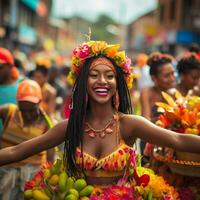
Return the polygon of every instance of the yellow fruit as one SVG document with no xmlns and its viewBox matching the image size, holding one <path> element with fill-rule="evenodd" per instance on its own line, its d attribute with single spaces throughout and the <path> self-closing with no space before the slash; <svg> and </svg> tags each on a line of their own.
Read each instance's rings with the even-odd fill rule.
<svg viewBox="0 0 200 200">
<path fill-rule="evenodd" d="M 89 198 L 87 197 L 81 197 L 81 199 L 79 200 L 89 200 Z"/>
<path fill-rule="evenodd" d="M 80 192 L 81 190 L 87 186 L 87 184 L 85 180 L 83 179 L 79 179 L 75 181 L 74 186 L 75 189 Z"/>
<path fill-rule="evenodd" d="M 82 189 L 79 194 L 82 198 L 84 196 L 88 196 L 92 194 L 94 187 L 90 185 L 87 186 L 83 189 Z"/>
<path fill-rule="evenodd" d="M 59 188 L 61 192 L 64 192 L 66 189 L 66 185 L 68 176 L 67 176 L 66 172 L 62 172 L 59 177 Z"/>
<path fill-rule="evenodd" d="M 70 194 L 66 196 L 65 199 L 66 200 L 78 200 L 78 199 L 74 194 Z"/>
<path fill-rule="evenodd" d="M 53 186 L 54 186 L 58 183 L 59 179 L 59 176 L 55 174 L 53 175 L 52 176 L 49 180 L 49 184 Z"/>
<path fill-rule="evenodd" d="M 79 194 L 77 190 L 73 188 L 71 189 L 70 189 L 68 193 L 71 194 L 75 195 L 78 199 L 79 198 Z"/>
<path fill-rule="evenodd" d="M 44 172 L 43 176 L 44 176 L 45 179 L 49 178 L 51 175 L 51 171 L 49 169 L 45 169 Z"/>
<path fill-rule="evenodd" d="M 34 190 L 33 193 L 33 198 L 36 200 L 50 200 L 50 198 L 43 192 L 39 190 Z"/>
<path fill-rule="evenodd" d="M 26 199 L 30 199 L 32 197 L 33 193 L 33 191 L 29 189 L 30 190 L 26 190 L 24 193 L 25 200 Z"/>
<path fill-rule="evenodd" d="M 67 179 L 66 186 L 66 191 L 68 191 L 72 188 L 74 187 L 74 181 L 72 177 L 70 177 Z"/>
</svg>

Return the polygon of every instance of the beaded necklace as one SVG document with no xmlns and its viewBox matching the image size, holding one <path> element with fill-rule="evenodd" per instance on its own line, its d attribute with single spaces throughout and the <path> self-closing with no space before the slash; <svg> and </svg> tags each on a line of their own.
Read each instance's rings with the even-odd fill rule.
<svg viewBox="0 0 200 200">
<path fill-rule="evenodd" d="M 111 134 L 113 133 L 113 129 L 112 128 L 116 125 L 117 121 L 117 119 L 116 115 L 113 115 L 111 119 L 110 121 L 109 119 L 109 121 L 104 128 L 100 129 L 94 129 L 89 123 L 85 123 L 85 133 L 87 133 L 91 138 L 95 138 L 98 134 L 99 136 L 99 137 L 103 138 L 107 135 L 105 134 Z"/>
</svg>

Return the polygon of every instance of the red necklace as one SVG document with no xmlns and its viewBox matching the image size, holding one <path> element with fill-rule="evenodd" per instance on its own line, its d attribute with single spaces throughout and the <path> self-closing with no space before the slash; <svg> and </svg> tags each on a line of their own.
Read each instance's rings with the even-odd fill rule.
<svg viewBox="0 0 200 200">
<path fill-rule="evenodd" d="M 112 119 L 108 122 L 104 128 L 100 129 L 94 129 L 89 123 L 85 123 L 85 133 L 87 133 L 91 138 L 95 138 L 97 135 L 97 134 L 102 138 L 103 138 L 107 135 L 105 134 L 109 134 L 113 133 L 113 129 L 112 128 L 116 123 L 116 117 L 117 116 L 113 115 Z"/>
</svg>

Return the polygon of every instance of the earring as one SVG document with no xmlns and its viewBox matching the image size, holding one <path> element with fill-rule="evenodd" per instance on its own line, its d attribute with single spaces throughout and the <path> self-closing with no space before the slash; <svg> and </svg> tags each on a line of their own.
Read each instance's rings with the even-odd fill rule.
<svg viewBox="0 0 200 200">
<path fill-rule="evenodd" d="M 71 97 L 69 107 L 70 110 L 74 109 L 73 108 L 73 97 Z"/>
<path fill-rule="evenodd" d="M 118 113 L 119 103 L 119 95 L 117 90 L 114 96 L 114 100 L 113 98 L 114 102 L 115 109 Z"/>
</svg>

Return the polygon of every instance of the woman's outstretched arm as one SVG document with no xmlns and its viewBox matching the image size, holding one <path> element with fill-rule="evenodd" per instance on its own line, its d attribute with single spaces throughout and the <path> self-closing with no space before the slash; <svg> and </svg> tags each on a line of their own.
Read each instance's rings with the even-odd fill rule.
<svg viewBox="0 0 200 200">
<path fill-rule="evenodd" d="M 184 134 L 178 133 L 162 128 L 161 128 L 142 117 L 138 116 L 130 116 L 126 118 L 131 121 L 128 122 L 132 124 L 132 136 L 133 138 L 138 137 L 145 141 L 158 145 L 168 147 L 182 151 L 197 153 L 200 153 L 200 137 L 190 134 Z"/>
<path fill-rule="evenodd" d="M 50 129 L 44 134 L 40 136 L 24 142 L 18 145 L 6 148 L 0 150 L 0 166 L 8 164 L 15 162 L 20 161 L 40 152 L 44 150 L 46 150 L 58 145 L 64 141 L 68 120 L 64 120 L 56 125 L 51 129 Z"/>
</svg>

